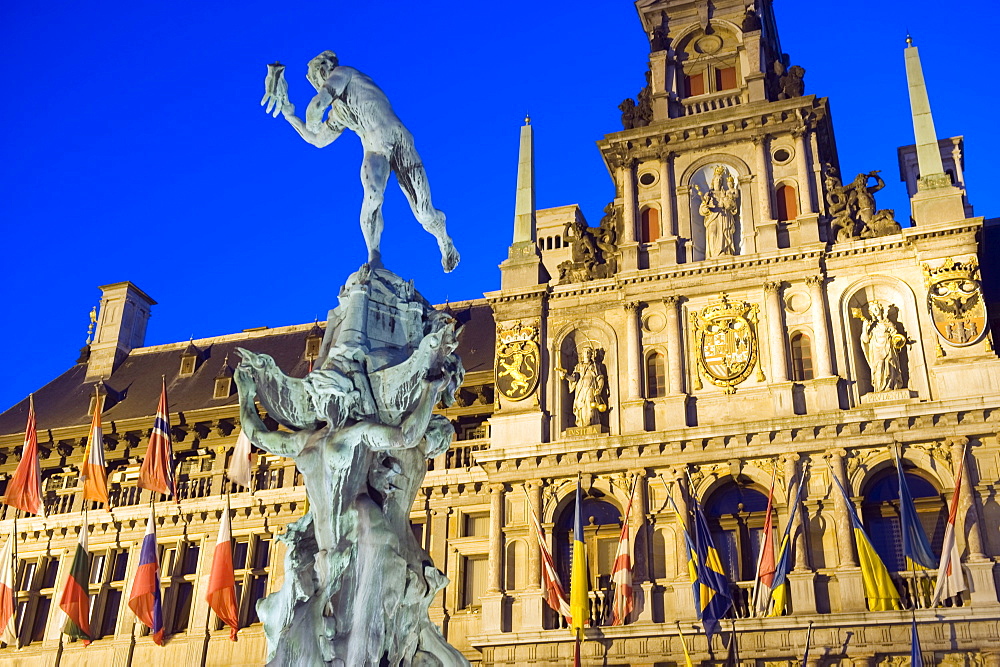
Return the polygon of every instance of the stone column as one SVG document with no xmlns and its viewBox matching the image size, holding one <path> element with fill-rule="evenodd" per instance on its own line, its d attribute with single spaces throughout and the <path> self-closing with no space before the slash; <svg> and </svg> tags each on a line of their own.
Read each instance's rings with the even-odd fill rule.
<svg viewBox="0 0 1000 667">
<path fill-rule="evenodd" d="M 973 460 L 966 450 L 969 438 L 961 437 L 955 437 L 948 440 L 951 450 L 954 473 L 956 476 L 964 454 L 966 458 L 966 463 L 961 482 L 961 488 L 956 488 L 955 492 L 959 498 L 959 508 L 956 520 L 956 532 L 965 535 L 970 561 L 981 561 L 985 559 L 983 548 L 982 530 L 973 494 L 971 474 L 969 462 Z"/>
<path fill-rule="evenodd" d="M 811 309 L 813 313 L 813 325 L 815 337 L 814 346 L 814 357 L 816 361 L 816 377 L 829 377 L 833 375 L 833 370 L 829 330 L 827 324 L 827 311 L 824 286 L 825 278 L 821 275 L 806 277 L 806 283 L 809 288 L 811 299 Z"/>
<path fill-rule="evenodd" d="M 780 294 L 781 290 L 781 281 L 764 282 L 764 289 L 766 297 L 765 305 L 768 328 L 769 348 L 771 360 L 771 379 L 775 382 L 786 382 L 789 378 L 788 367 L 785 348 L 785 338 L 781 300 Z"/>
<path fill-rule="evenodd" d="M 436 507 L 431 509 L 430 533 L 428 541 L 428 551 L 435 566 L 447 574 L 453 567 L 453 559 L 447 558 L 450 553 L 446 546 L 449 535 L 449 516 L 453 511 L 447 507 Z M 443 628 L 448 621 L 446 589 L 442 589 L 435 597 L 435 602 L 429 607 L 429 616 L 433 622 Z M 434 498 L 439 502 L 444 499 Z"/>
<path fill-rule="evenodd" d="M 685 239 L 684 248 L 681 259 L 682 263 L 693 261 L 693 237 L 691 215 L 690 190 L 690 186 L 686 185 L 678 185 L 675 190 L 676 194 L 676 207 L 678 218 L 677 227 L 677 233 L 679 237 Z"/>
<path fill-rule="evenodd" d="M 771 189 L 768 165 L 770 158 L 768 137 L 764 135 L 759 135 L 752 138 L 755 145 L 755 174 L 757 182 L 757 188 L 760 217 L 757 223 L 767 222 L 773 220 L 771 205 Z"/>
<path fill-rule="evenodd" d="M 643 374 L 642 351 L 640 340 L 638 319 L 641 308 L 641 303 L 633 301 L 623 303 L 625 313 L 626 329 L 625 333 L 627 361 L 626 365 L 627 381 L 627 400 L 642 399 L 641 378 Z"/>
<path fill-rule="evenodd" d="M 674 192 L 673 173 L 672 165 L 675 153 L 667 151 L 660 155 L 660 198 L 662 203 L 661 230 L 663 236 L 672 236 L 677 234 L 674 225 L 676 217 L 676 204 Z"/>
<path fill-rule="evenodd" d="M 503 534 L 504 494 L 505 488 L 503 484 L 495 484 L 490 486 L 490 497 L 489 558 L 488 581 L 487 592 L 498 593 L 503 589 Z"/>
<path fill-rule="evenodd" d="M 836 487 L 830 491 L 833 496 L 836 515 L 836 523 L 839 567 L 858 567 L 858 563 L 853 546 L 853 537 L 852 522 L 850 516 L 850 509 L 844 496 Z M 843 449 L 835 449 L 827 454 L 835 477 L 850 494 L 844 458 L 847 452 Z"/>
<path fill-rule="evenodd" d="M 668 391 L 671 395 L 684 393 L 683 370 L 682 333 L 679 312 L 681 297 L 674 295 L 664 297 L 667 340 L 668 366 Z"/>
<path fill-rule="evenodd" d="M 791 528 L 793 537 L 794 570 L 805 570 L 809 569 L 808 557 L 805 536 L 805 526 L 803 520 L 803 513 L 805 509 L 802 505 L 802 496 L 798 491 L 798 485 L 804 481 L 804 465 L 802 475 L 797 475 L 798 463 L 800 455 L 796 453 L 783 455 L 784 472 L 789 500 L 788 511 L 790 518 L 796 504 L 799 505 L 795 521 Z"/>
<path fill-rule="evenodd" d="M 807 142 L 808 128 L 804 126 L 792 132 L 795 139 L 795 158 L 798 177 L 800 196 L 802 207 L 801 213 L 816 213 L 816 205 L 810 181 L 811 177 L 809 170 L 807 156 L 808 147 Z"/>
<path fill-rule="evenodd" d="M 541 565 L 540 550 L 536 536 L 529 540 L 527 567 L 528 565 L 527 579 L 529 587 L 541 588 Z M 536 522 L 541 526 L 542 516 L 542 484 L 540 480 L 531 480 L 526 485 L 527 494 L 530 501 L 528 511 L 534 513 Z M 534 535 L 535 531 L 529 517 L 528 522 Z"/>
<path fill-rule="evenodd" d="M 629 160 L 620 168 L 622 187 L 623 209 L 624 216 L 623 223 L 623 242 L 628 243 L 636 242 L 637 238 L 636 229 L 636 212 L 635 173 L 633 161 Z"/>
<path fill-rule="evenodd" d="M 630 471 L 635 486 L 630 515 L 628 519 L 632 527 L 634 536 L 633 549 L 634 554 L 633 573 L 633 583 L 642 583 L 649 578 L 649 569 L 648 565 L 649 555 L 646 520 L 647 512 L 647 471 L 643 468 Z"/>
</svg>

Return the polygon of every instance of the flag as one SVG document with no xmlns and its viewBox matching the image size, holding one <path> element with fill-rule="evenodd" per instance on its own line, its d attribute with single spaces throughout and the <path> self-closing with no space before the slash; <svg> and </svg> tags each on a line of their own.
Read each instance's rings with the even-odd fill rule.
<svg viewBox="0 0 1000 667">
<path fill-rule="evenodd" d="M 768 603 L 773 600 L 773 605 L 768 616 L 775 617 L 781 616 L 785 611 L 789 597 L 789 584 L 786 576 L 791 569 L 792 531 L 801 502 L 802 480 L 800 476 L 799 483 L 792 510 L 784 531 L 770 587 L 770 595 L 764 606 L 764 610 L 766 613 Z"/>
<path fill-rule="evenodd" d="M 706 519 L 697 499 L 692 497 L 694 521 L 693 535 L 695 570 L 697 577 L 697 595 L 696 602 L 706 634 L 710 644 L 712 635 L 721 630 L 721 619 L 725 617 L 733 603 L 730 591 L 730 583 L 724 572 L 718 552 L 713 543 Z"/>
<path fill-rule="evenodd" d="M 42 515 L 43 511 L 40 466 L 37 439 L 36 420 L 32 394 L 29 398 L 29 410 L 23 448 L 20 461 L 8 485 L 4 501 L 8 505 L 33 514 Z"/>
<path fill-rule="evenodd" d="M 767 504 L 765 522 L 763 530 L 761 547 L 754 590 L 754 616 L 760 616 L 766 613 L 769 604 L 775 570 L 775 558 L 773 540 L 773 524 L 772 517 L 774 482 L 774 476 L 772 475 Z"/>
<path fill-rule="evenodd" d="M 239 628 L 239 615 L 235 591 L 236 585 L 232 553 L 233 545 L 231 530 L 230 510 L 227 502 L 223 515 L 213 556 L 206 600 L 221 621 L 230 626 L 230 640 L 236 641 Z"/>
<path fill-rule="evenodd" d="M 801 664 L 804 666 L 808 664 L 809 655 L 811 642 L 811 636 L 813 628 L 813 623 L 811 620 L 808 627 L 806 639 L 806 643 Z"/>
<path fill-rule="evenodd" d="M 938 567 L 938 577 L 932 598 L 932 606 L 939 604 L 942 600 L 959 594 L 967 589 L 955 534 L 955 527 L 959 505 L 966 452 L 963 448 L 962 458 L 960 462 L 943 542 L 942 551 Z"/>
<path fill-rule="evenodd" d="M 152 506 L 141 548 L 139 565 L 133 581 L 128 604 L 140 621 L 150 629 L 154 642 L 162 646 L 164 642 L 164 634 L 160 587 L 160 578 L 157 541 L 155 529 L 155 515 Z"/>
<path fill-rule="evenodd" d="M 16 530 L 9 537 L 0 554 L 0 640 L 10 646 L 17 646 L 17 636 L 15 618 L 15 599 L 16 595 L 15 584 L 14 554 L 13 549 L 16 534 Z"/>
<path fill-rule="evenodd" d="M 547 546 L 542 528 L 537 518 L 529 496 L 528 501 L 530 518 L 535 531 L 536 539 L 542 560 L 542 575 L 545 594 L 545 600 L 549 607 L 561 615 L 569 621 L 571 617 L 569 603 L 555 567 L 553 557 Z"/>
<path fill-rule="evenodd" d="M 103 441 L 103 433 L 101 425 L 101 400 L 99 394 L 95 394 L 94 411 L 82 468 L 80 477 L 83 482 L 83 499 L 104 503 L 105 505 L 109 504 L 107 477 Z"/>
<path fill-rule="evenodd" d="M 138 486 L 172 497 L 176 499 L 176 492 L 173 476 L 173 459 L 166 391 L 164 379 L 156 415 L 146 454 L 141 467 Z"/>
<path fill-rule="evenodd" d="M 694 545 L 684 519 L 672 497 L 671 490 L 661 476 L 661 481 L 664 485 L 667 491 L 667 498 L 674 512 L 679 525 L 683 532 L 687 557 L 687 564 L 689 576 L 692 584 L 692 592 L 696 612 L 700 620 L 701 617 L 701 606 L 699 600 L 699 586 L 697 570 L 695 563 L 695 554 Z"/>
<path fill-rule="evenodd" d="M 81 529 L 79 541 L 75 551 L 71 567 L 59 605 L 67 616 L 64 628 L 64 633 L 75 639 L 82 639 L 84 646 L 90 645 L 92 639 L 89 618 L 90 613 L 89 596 L 90 557 L 88 549 L 88 527 L 85 521 Z"/>
<path fill-rule="evenodd" d="M 251 485 L 251 442 L 241 427 L 232 455 L 229 467 L 226 473 L 227 477 L 234 482 L 244 487 L 249 489 Z"/>
<path fill-rule="evenodd" d="M 615 559 L 611 575 L 611 579 L 615 586 L 612 608 L 612 626 L 618 626 L 623 625 L 634 608 L 633 583 L 633 573 L 630 552 L 629 527 L 628 523 L 635 491 L 634 483 L 623 520 Z"/>
<path fill-rule="evenodd" d="M 571 617 L 570 626 L 578 640 L 582 637 L 584 626 L 589 622 L 589 590 L 587 578 L 587 567 L 582 522 L 582 493 L 581 482 L 578 477 L 576 496 L 574 530 L 571 560 L 570 603 Z"/>
<path fill-rule="evenodd" d="M 915 615 L 911 617 L 911 658 L 910 667 L 923 667 L 923 660 L 919 645 L 919 640 Z"/>
<path fill-rule="evenodd" d="M 934 567 L 936 562 L 927 536 L 917 516 L 915 506 L 906 481 L 898 451 L 894 451 L 898 476 L 901 525 L 903 548 L 908 564 L 908 569 L 930 569 Z"/>
<path fill-rule="evenodd" d="M 872 545 L 859 519 L 846 490 L 831 469 L 831 477 L 841 492 L 852 525 L 862 574 L 864 591 L 870 611 L 901 610 L 899 593 L 892 581 L 886 567 Z"/>
</svg>

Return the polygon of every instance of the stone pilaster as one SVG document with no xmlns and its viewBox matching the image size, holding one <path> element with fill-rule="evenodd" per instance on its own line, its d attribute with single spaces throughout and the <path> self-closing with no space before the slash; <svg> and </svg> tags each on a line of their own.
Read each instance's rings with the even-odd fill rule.
<svg viewBox="0 0 1000 667">
<path fill-rule="evenodd" d="M 627 374 L 627 400 L 633 401 L 642 398 L 641 381 L 643 369 L 638 319 L 643 304 L 635 301 L 630 301 L 623 304 L 626 325 L 625 329 L 627 361 L 625 365 Z"/>
<path fill-rule="evenodd" d="M 684 393 L 683 364 L 683 358 L 682 345 L 683 335 L 679 313 L 681 297 L 674 295 L 664 297 L 667 341 L 668 393 L 672 395 Z"/>
<path fill-rule="evenodd" d="M 816 374 L 818 378 L 829 377 L 833 375 L 830 336 L 827 321 L 827 310 L 824 286 L 825 278 L 821 275 L 806 277 L 806 283 L 809 288 L 811 300 L 811 308 L 813 315 L 813 326 L 815 338 L 814 345 L 814 353 L 816 361 Z"/>
<path fill-rule="evenodd" d="M 635 184 L 635 166 L 630 159 L 620 169 L 620 177 L 622 185 L 623 211 L 623 243 L 634 243 L 637 239 L 636 229 L 637 215 Z"/>
<path fill-rule="evenodd" d="M 765 302 L 765 311 L 767 320 L 768 338 L 771 366 L 771 378 L 773 382 L 788 382 L 789 376 L 785 348 L 785 338 L 781 300 L 781 281 L 764 282 Z"/>
<path fill-rule="evenodd" d="M 785 454 L 781 459 L 784 469 L 788 498 L 787 516 L 789 521 L 793 512 L 796 516 L 791 529 L 794 569 L 788 576 L 791 593 L 790 597 L 793 614 L 811 614 L 816 613 L 815 573 L 809 570 L 806 535 L 806 525 L 802 518 L 804 510 L 797 485 L 804 480 L 804 463 L 802 467 L 803 472 L 797 475 L 798 463 L 800 455 L 796 453 Z M 796 513 L 795 505 L 799 505 Z"/>
<path fill-rule="evenodd" d="M 756 251 L 763 252 L 776 250 L 778 246 L 777 231 L 777 223 L 772 212 L 771 201 L 771 182 L 769 166 L 770 159 L 769 148 L 769 138 L 765 135 L 758 135 L 752 138 L 755 146 L 754 155 L 754 178 L 756 189 L 757 210 L 758 214 L 754 222 L 754 227 L 756 234 Z"/>
<path fill-rule="evenodd" d="M 504 547 L 503 542 L 504 484 L 494 484 L 489 487 L 490 493 L 489 558 L 488 556 L 487 590 L 481 600 L 482 607 L 481 622 L 482 632 L 489 634 L 501 632 L 503 627 L 503 555 Z"/>
<path fill-rule="evenodd" d="M 977 508 L 974 499 L 971 476 L 972 471 L 969 462 L 975 460 L 967 453 L 968 438 L 962 437 L 956 437 L 946 440 L 951 450 L 953 465 L 953 474 L 957 475 L 962 461 L 965 456 L 965 466 L 960 488 L 956 488 L 955 492 L 959 498 L 959 510 L 956 519 L 956 532 L 965 536 L 968 549 L 968 556 L 970 561 L 980 561 L 985 559 L 983 548 L 982 531 Z"/>
<path fill-rule="evenodd" d="M 836 527 L 839 567 L 858 567 L 858 562 L 854 551 L 851 515 L 847 500 L 839 490 L 835 488 L 830 491 L 833 497 L 836 516 Z M 850 487 L 846 472 L 845 461 L 846 451 L 842 449 L 834 449 L 827 454 L 833 475 L 842 486 L 850 492 Z"/>
<path fill-rule="evenodd" d="M 544 592 L 541 579 L 541 562 L 540 547 L 534 527 L 529 516 L 528 522 L 532 527 L 533 536 L 528 542 L 527 579 L 528 587 L 520 596 L 521 609 L 519 631 L 539 631 L 543 629 L 544 601 Z M 525 485 L 530 504 L 528 511 L 533 513 L 540 526 L 542 521 L 542 480 L 530 480 Z"/>
<path fill-rule="evenodd" d="M 792 132 L 795 140 L 795 158 L 799 187 L 799 199 L 801 206 L 800 214 L 817 213 L 815 199 L 810 181 L 810 172 L 808 164 L 808 145 L 807 138 L 810 130 L 804 126 Z"/>
</svg>

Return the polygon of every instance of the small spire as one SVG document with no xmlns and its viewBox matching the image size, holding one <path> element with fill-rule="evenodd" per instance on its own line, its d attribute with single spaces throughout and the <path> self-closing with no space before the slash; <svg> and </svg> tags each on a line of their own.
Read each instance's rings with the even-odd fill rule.
<svg viewBox="0 0 1000 667">
<path fill-rule="evenodd" d="M 530 125 L 530 115 L 527 113 L 526 113 L 524 121 L 525 125 Z"/>
<path fill-rule="evenodd" d="M 908 47 L 912 47 L 913 45 L 913 40 L 909 32 L 907 30 L 906 39 L 906 43 Z"/>
</svg>

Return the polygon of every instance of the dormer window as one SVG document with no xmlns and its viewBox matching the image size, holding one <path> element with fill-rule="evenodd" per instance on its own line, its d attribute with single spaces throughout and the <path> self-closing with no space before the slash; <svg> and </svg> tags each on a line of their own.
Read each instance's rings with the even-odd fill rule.
<svg viewBox="0 0 1000 667">
<path fill-rule="evenodd" d="M 202 352 L 191 342 L 181 355 L 181 362 L 179 375 L 183 377 L 193 375 L 202 360 Z"/>
<path fill-rule="evenodd" d="M 223 361 L 222 368 L 215 379 L 213 399 L 223 399 L 227 398 L 232 394 L 233 386 L 233 371 L 228 362 L 228 354 Z"/>
<path fill-rule="evenodd" d="M 312 371 L 313 364 L 319 356 L 324 332 L 322 328 L 316 323 L 307 335 L 305 341 L 305 347 L 304 356 L 309 362 L 309 370 Z"/>
</svg>

